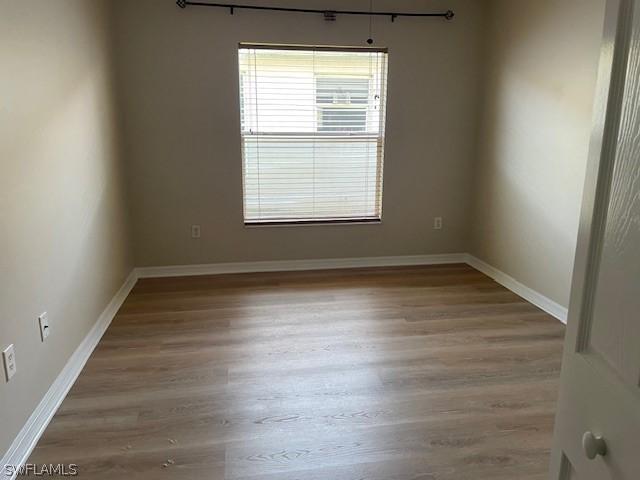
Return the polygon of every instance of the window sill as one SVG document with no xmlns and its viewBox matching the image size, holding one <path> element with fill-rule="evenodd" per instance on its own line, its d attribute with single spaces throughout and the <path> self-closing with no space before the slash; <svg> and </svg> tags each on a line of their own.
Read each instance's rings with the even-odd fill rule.
<svg viewBox="0 0 640 480">
<path fill-rule="evenodd" d="M 354 225 L 378 225 L 382 223 L 382 219 L 368 219 L 364 218 L 360 219 L 355 218 L 353 219 L 342 219 L 302 220 L 283 220 L 261 221 L 245 221 L 243 225 L 247 228 L 280 227 L 318 226 Z"/>
</svg>

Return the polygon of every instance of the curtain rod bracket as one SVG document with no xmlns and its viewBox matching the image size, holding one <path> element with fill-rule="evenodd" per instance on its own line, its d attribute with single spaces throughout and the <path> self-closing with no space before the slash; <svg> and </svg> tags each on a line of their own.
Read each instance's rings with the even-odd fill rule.
<svg viewBox="0 0 640 480">
<path fill-rule="evenodd" d="M 177 6 L 178 6 L 183 9 L 186 8 L 186 1 L 184 0 L 177 0 L 176 2 Z"/>
<path fill-rule="evenodd" d="M 336 21 L 336 17 L 337 19 L 335 12 L 331 11 L 326 11 L 322 14 L 324 15 L 324 20 L 327 21 L 333 22 Z"/>
</svg>

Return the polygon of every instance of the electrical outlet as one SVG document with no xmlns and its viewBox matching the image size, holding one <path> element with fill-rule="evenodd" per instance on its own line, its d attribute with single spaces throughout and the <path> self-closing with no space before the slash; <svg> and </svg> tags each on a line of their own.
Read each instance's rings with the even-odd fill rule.
<svg viewBox="0 0 640 480">
<path fill-rule="evenodd" d="M 43 312 L 38 318 L 41 336 L 41 340 L 44 342 L 49 335 L 50 331 L 47 312 Z"/>
<path fill-rule="evenodd" d="M 200 225 L 192 225 L 191 228 L 191 237 L 195 239 L 197 239 L 201 237 L 201 229 Z"/>
<path fill-rule="evenodd" d="M 16 371 L 16 364 L 15 353 L 13 344 L 10 344 L 2 353 L 6 379 L 7 382 L 15 375 Z"/>
<path fill-rule="evenodd" d="M 433 228 L 436 230 L 441 230 L 443 227 L 443 221 L 442 217 L 435 217 L 434 220 L 434 224 Z"/>
</svg>

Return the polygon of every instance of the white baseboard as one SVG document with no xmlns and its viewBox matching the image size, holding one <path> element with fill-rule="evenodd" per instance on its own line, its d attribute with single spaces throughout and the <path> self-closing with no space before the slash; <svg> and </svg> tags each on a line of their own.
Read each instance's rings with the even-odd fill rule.
<svg viewBox="0 0 640 480">
<path fill-rule="evenodd" d="M 287 271 L 321 270 L 372 267 L 429 265 L 445 264 L 466 263 L 467 254 L 462 253 L 452 254 L 406 256 L 349 258 L 337 259 L 323 259 L 249 262 L 172 266 L 150 267 L 138 267 L 137 272 L 138 278 L 147 278 L 206 275 Z"/>
<path fill-rule="evenodd" d="M 556 318 L 566 325 L 567 317 L 568 310 L 564 307 L 538 292 L 526 286 L 507 274 L 479 259 L 469 254 L 466 259 L 466 263 L 483 273 L 513 292 Z"/>
<path fill-rule="evenodd" d="M 91 354 L 138 279 L 135 268 L 99 317 L 91 330 L 69 359 L 65 366 L 25 424 L 0 462 L 0 478 L 11 480 L 15 479 L 15 474 L 8 475 L 4 465 L 20 466 L 27 460 L 37 442 L 77 378 Z"/>
<path fill-rule="evenodd" d="M 330 259 L 267 261 L 169 266 L 149 267 L 137 267 L 137 278 L 151 278 L 246 273 L 317 270 L 394 266 L 409 266 L 466 263 L 492 278 L 502 285 L 566 324 L 567 314 L 567 309 L 543 295 L 519 282 L 512 277 L 471 255 L 465 253 L 407 256 L 373 257 Z"/>
</svg>

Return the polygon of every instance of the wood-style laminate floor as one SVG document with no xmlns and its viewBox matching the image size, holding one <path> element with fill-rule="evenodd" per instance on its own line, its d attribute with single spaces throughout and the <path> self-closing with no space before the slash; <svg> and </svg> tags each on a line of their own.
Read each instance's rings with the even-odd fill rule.
<svg viewBox="0 0 640 480">
<path fill-rule="evenodd" d="M 140 280 L 136 285 L 32 454 L 30 463 L 76 463 L 83 479 L 370 480 L 546 480 L 564 330 L 563 325 L 467 265 L 234 275 Z"/>
</svg>

